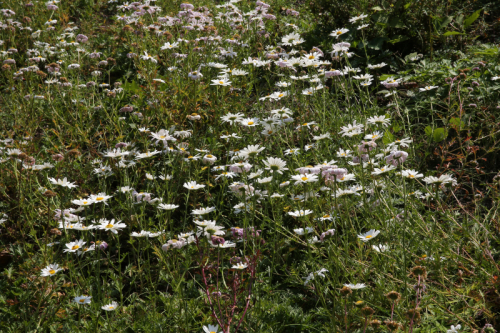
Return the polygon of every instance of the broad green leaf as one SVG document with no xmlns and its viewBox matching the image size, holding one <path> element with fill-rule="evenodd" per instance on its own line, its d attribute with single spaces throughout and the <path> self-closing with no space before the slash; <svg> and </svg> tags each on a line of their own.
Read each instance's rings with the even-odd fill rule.
<svg viewBox="0 0 500 333">
<path fill-rule="evenodd" d="M 389 19 L 389 15 L 385 13 L 379 13 L 372 15 L 372 18 L 375 22 L 382 23 L 386 24 L 387 23 Z"/>
<path fill-rule="evenodd" d="M 377 37 L 372 39 L 368 42 L 367 47 L 376 50 L 381 50 L 384 42 L 390 40 L 386 37 Z"/>
<path fill-rule="evenodd" d="M 465 123 L 465 122 L 458 118 L 451 118 L 449 121 L 449 123 L 454 126 L 455 126 L 460 129 L 464 127 Z"/>
<path fill-rule="evenodd" d="M 482 8 L 476 11 L 468 17 L 465 19 L 464 24 L 464 29 L 465 29 L 470 26 L 473 22 L 477 20 L 478 17 L 479 19 L 480 13 L 482 10 Z"/>
<path fill-rule="evenodd" d="M 427 126 L 426 125 L 425 130 L 426 135 L 430 137 L 431 135 L 432 137 L 433 130 L 432 132 L 432 128 L 431 126 Z"/>
<path fill-rule="evenodd" d="M 446 27 L 453 19 L 453 17 L 451 16 L 449 16 L 443 20 L 440 24 L 438 28 L 438 31 Z"/>
<path fill-rule="evenodd" d="M 466 34 L 455 31 L 448 31 L 444 33 L 443 36 L 459 35 L 464 35 Z"/>
<path fill-rule="evenodd" d="M 444 128 L 436 128 L 433 132 L 433 138 L 435 142 L 439 142 L 444 140 L 447 136 L 448 133 L 447 132 Z"/>
<path fill-rule="evenodd" d="M 382 140 L 386 145 L 392 142 L 394 142 L 394 136 L 388 131 L 386 131 L 382 139 Z"/>
<path fill-rule="evenodd" d="M 390 27 L 397 28 L 404 28 L 405 26 L 405 25 L 402 20 L 398 17 L 391 17 L 389 20 L 387 25 Z"/>
</svg>

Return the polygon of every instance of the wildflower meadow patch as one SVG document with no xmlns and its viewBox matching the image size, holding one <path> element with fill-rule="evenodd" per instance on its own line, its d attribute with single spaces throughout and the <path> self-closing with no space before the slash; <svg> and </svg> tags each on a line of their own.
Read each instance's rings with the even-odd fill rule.
<svg viewBox="0 0 500 333">
<path fill-rule="evenodd" d="M 0 3 L 0 287 L 0 332 L 195 332 L 218 333 L 251 332 L 495 332 L 500 326 L 499 160 L 500 56 L 496 2 L 480 1 L 437 5 L 428 1 L 344 1 L 212 1 L 143 0 L 131 3 L 114 0 L 48 1 L 11 0 Z"/>
</svg>

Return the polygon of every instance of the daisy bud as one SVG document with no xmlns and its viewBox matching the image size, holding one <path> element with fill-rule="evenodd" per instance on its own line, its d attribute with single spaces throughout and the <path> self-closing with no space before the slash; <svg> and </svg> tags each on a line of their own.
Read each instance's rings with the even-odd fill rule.
<svg viewBox="0 0 500 333">
<path fill-rule="evenodd" d="M 235 264 L 242 262 L 242 258 L 240 257 L 233 257 L 230 259 L 230 263 L 234 265 Z"/>
<path fill-rule="evenodd" d="M 222 246 L 225 243 L 225 239 L 222 237 L 217 237 L 219 236 L 212 235 L 211 238 L 212 243 L 215 245 L 221 244 Z M 209 230 L 210 233 L 213 230 Z"/>
<path fill-rule="evenodd" d="M 64 158 L 62 154 L 55 154 L 51 156 L 53 160 L 58 162 L 63 160 Z"/>
<path fill-rule="evenodd" d="M 44 196 L 48 198 L 55 197 L 57 194 L 55 192 L 48 190 L 47 190 L 43 193 L 43 197 Z"/>
<path fill-rule="evenodd" d="M 88 37 L 82 34 L 78 34 L 76 37 L 76 41 L 82 43 L 86 43 L 88 41 Z"/>
<path fill-rule="evenodd" d="M 115 147 L 116 148 L 124 148 L 128 146 L 128 144 L 123 142 L 120 142 L 116 144 Z"/>
<path fill-rule="evenodd" d="M 68 154 L 70 156 L 72 156 L 77 157 L 81 155 L 81 151 L 80 153 L 79 150 L 75 149 L 73 149 L 69 151 Z"/>
<path fill-rule="evenodd" d="M 50 233 L 56 235 L 62 235 L 62 233 L 59 229 L 55 228 L 54 228 L 50 230 Z"/>
<path fill-rule="evenodd" d="M 127 105 L 125 106 L 121 108 L 120 108 L 119 112 L 132 112 L 133 110 L 133 106 Z"/>
<path fill-rule="evenodd" d="M 365 304 L 364 301 L 360 300 L 358 301 L 357 301 L 353 304 L 358 308 L 362 308 L 364 305 Z"/>
<path fill-rule="evenodd" d="M 481 332 L 484 333 L 495 333 L 498 331 L 496 330 L 495 330 L 491 324 L 486 324 L 483 328 Z"/>
<path fill-rule="evenodd" d="M 104 241 L 99 241 L 97 242 L 96 242 L 101 250 L 105 250 L 108 246 L 108 244 Z"/>
</svg>

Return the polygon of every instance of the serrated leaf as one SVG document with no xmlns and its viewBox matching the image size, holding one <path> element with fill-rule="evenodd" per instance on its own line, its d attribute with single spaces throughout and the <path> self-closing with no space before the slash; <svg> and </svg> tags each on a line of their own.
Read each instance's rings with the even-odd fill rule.
<svg viewBox="0 0 500 333">
<path fill-rule="evenodd" d="M 465 122 L 458 118 L 451 118 L 449 121 L 450 124 L 457 127 L 457 128 L 462 129 L 465 124 Z"/>
<path fill-rule="evenodd" d="M 384 134 L 383 138 L 382 139 L 383 143 L 387 145 L 388 144 L 394 142 L 394 136 L 388 131 L 387 130 Z"/>
</svg>

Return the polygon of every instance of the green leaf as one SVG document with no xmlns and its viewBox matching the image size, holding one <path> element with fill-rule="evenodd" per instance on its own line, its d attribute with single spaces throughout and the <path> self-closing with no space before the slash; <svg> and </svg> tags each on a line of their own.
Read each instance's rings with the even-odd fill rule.
<svg viewBox="0 0 500 333">
<path fill-rule="evenodd" d="M 393 44 L 405 41 L 411 38 L 406 35 L 398 35 L 394 37 L 390 40 L 388 42 L 392 44 Z"/>
<path fill-rule="evenodd" d="M 374 21 L 378 23 L 382 23 L 386 24 L 387 23 L 389 19 L 389 15 L 385 13 L 379 13 L 372 15 L 372 17 L 371 17 Z"/>
<path fill-rule="evenodd" d="M 383 81 L 389 78 L 390 77 L 394 77 L 394 74 L 381 74 L 379 78 L 380 81 Z M 388 90 L 384 90 L 378 93 L 384 93 L 384 94 L 389 92 Z"/>
<path fill-rule="evenodd" d="M 443 20 L 440 24 L 438 28 L 438 31 L 446 27 L 453 20 L 453 17 L 451 16 L 449 16 Z"/>
<path fill-rule="evenodd" d="M 459 35 L 464 35 L 466 34 L 455 31 L 448 31 L 444 33 L 443 36 Z"/>
<path fill-rule="evenodd" d="M 405 26 L 401 19 L 398 17 L 391 17 L 389 20 L 387 25 L 390 27 L 397 28 L 404 28 Z"/>
<path fill-rule="evenodd" d="M 447 131 L 443 128 L 436 128 L 433 133 L 433 138 L 435 142 L 439 142 L 444 140 L 447 136 L 448 135 Z"/>
<path fill-rule="evenodd" d="M 388 131 L 386 131 L 382 139 L 383 143 L 386 145 L 392 142 L 394 142 L 394 136 Z"/>
<path fill-rule="evenodd" d="M 465 19 L 464 24 L 464 29 L 465 29 L 471 25 L 472 23 L 478 19 L 482 10 L 482 8 L 476 11 L 468 17 Z"/>
<path fill-rule="evenodd" d="M 377 37 L 372 39 L 368 42 L 367 47 L 376 50 L 381 50 L 384 42 L 390 40 L 386 37 Z"/>
<path fill-rule="evenodd" d="M 426 125 L 425 130 L 426 135 L 430 137 L 431 135 L 432 137 L 433 130 L 432 132 L 432 128 L 431 126 L 427 126 Z"/>
<path fill-rule="evenodd" d="M 451 118 L 449 121 L 450 124 L 458 128 L 459 129 L 463 128 L 465 124 L 465 122 L 458 118 Z"/>
</svg>

